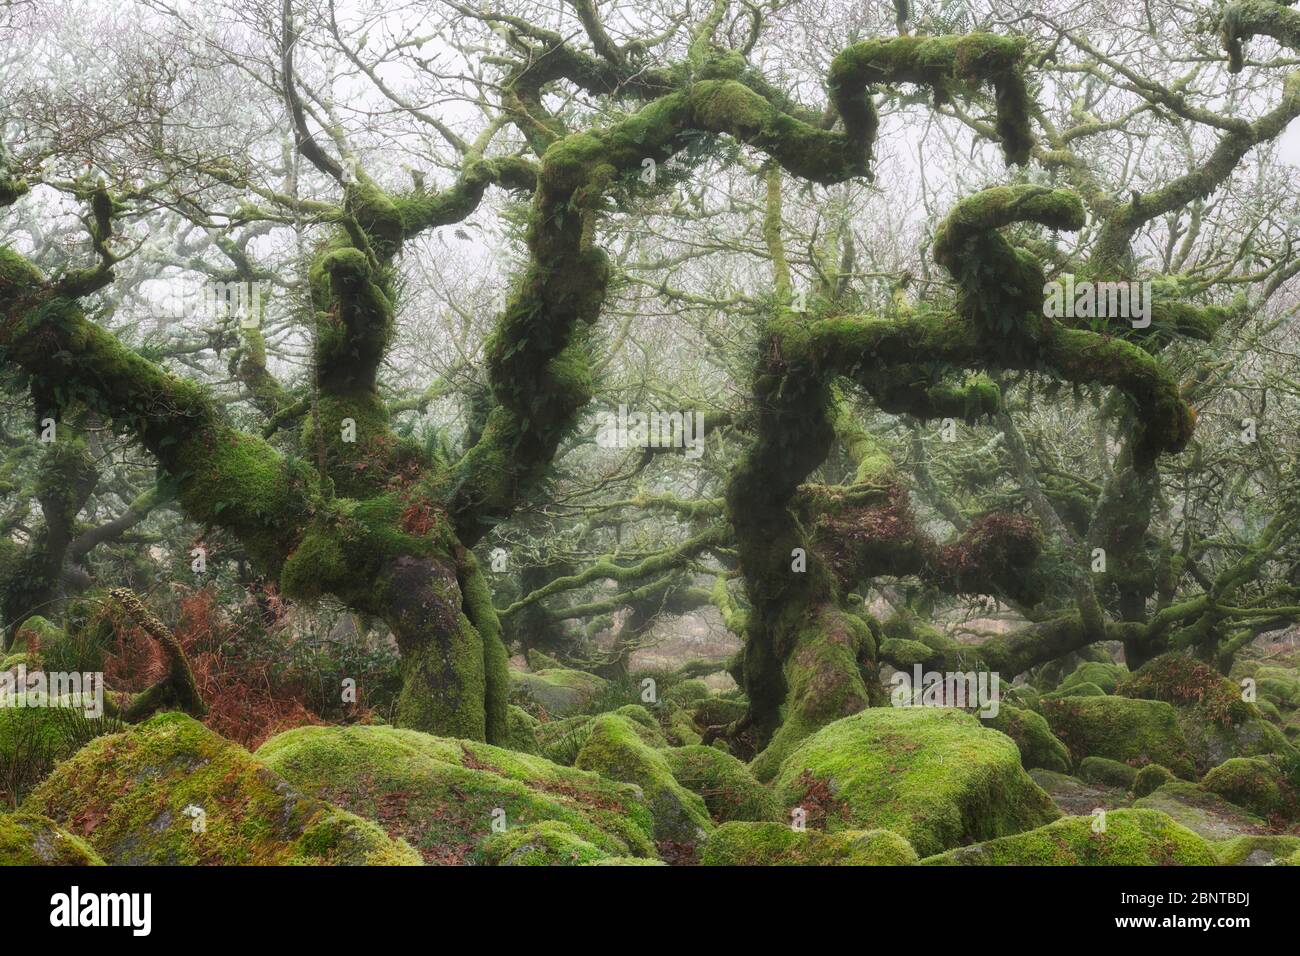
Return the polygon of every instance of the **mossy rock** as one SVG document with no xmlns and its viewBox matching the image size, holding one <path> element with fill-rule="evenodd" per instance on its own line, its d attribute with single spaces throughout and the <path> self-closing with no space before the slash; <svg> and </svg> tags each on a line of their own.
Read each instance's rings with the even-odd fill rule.
<svg viewBox="0 0 1300 956">
<path fill-rule="evenodd" d="M 1031 769 L 1028 774 L 1034 782 L 1049 795 L 1054 805 L 1066 816 L 1087 815 L 1098 809 L 1110 809 L 1128 806 L 1130 797 L 1126 790 L 1081 780 L 1075 777 L 1041 769 Z"/>
<path fill-rule="evenodd" d="M 639 734 L 637 724 L 624 716 L 610 713 L 595 717 L 586 740 L 575 762 L 575 767 L 596 773 L 610 780 L 633 784 L 640 788 L 653 816 L 653 832 L 656 842 L 694 846 L 714 827 L 702 798 L 678 783 L 663 752 L 646 744 Z"/>
<path fill-rule="evenodd" d="M 1233 805 L 1218 795 L 1193 784 L 1182 781 L 1174 781 L 1135 801 L 1133 807 L 1160 810 L 1170 815 L 1184 826 L 1196 832 L 1206 839 L 1216 841 L 1246 834 L 1261 834 L 1266 828 L 1266 821 Z"/>
<path fill-rule="evenodd" d="M 1045 719 L 1034 711 L 1000 702 L 997 715 L 980 718 L 984 725 L 1005 734 L 1015 741 L 1020 752 L 1022 765 L 1025 769 L 1040 768 L 1065 773 L 1070 769 L 1070 753 L 1063 743 L 1052 733 Z"/>
<path fill-rule="evenodd" d="M 1027 685 L 1014 686 L 1002 692 L 1001 701 L 1003 705 L 1010 704 L 1019 708 L 1036 712 L 1040 711 L 1041 694 L 1034 686 Z"/>
<path fill-rule="evenodd" d="M 552 669 L 564 669 L 564 665 L 560 660 L 545 653 L 536 648 L 530 648 L 527 652 L 526 656 L 529 668 L 534 672 Z"/>
<path fill-rule="evenodd" d="M 578 670 L 563 668 L 549 668 L 532 673 L 510 670 L 512 699 L 536 716 L 565 717 L 585 712 L 609 686 L 608 682 L 596 675 Z"/>
<path fill-rule="evenodd" d="M 665 700 L 685 706 L 690 705 L 707 698 L 711 695 L 710 689 L 704 681 L 697 679 L 688 679 L 674 684 L 665 691 L 663 696 Z"/>
<path fill-rule="evenodd" d="M 1261 671 L 1256 683 L 1256 691 L 1260 698 L 1271 702 L 1277 708 L 1293 709 L 1300 705 L 1300 685 L 1289 672 L 1285 676 L 1275 673 L 1271 674 Z"/>
<path fill-rule="evenodd" d="M 691 712 L 677 703 L 665 700 L 656 707 L 660 727 L 669 745 L 678 747 L 702 744 L 703 737 L 695 723 Z"/>
<path fill-rule="evenodd" d="M 1274 763 L 1267 759 L 1255 757 L 1230 758 L 1207 773 L 1200 783 L 1203 788 L 1220 796 L 1237 806 L 1265 818 L 1294 819 L 1299 808 L 1294 788 Z"/>
<path fill-rule="evenodd" d="M 609 859 L 609 854 L 580 837 L 566 823 L 549 820 L 509 829 L 492 835 L 482 843 L 477 854 L 477 862 L 488 865 L 507 866 L 572 866 L 589 865 Z"/>
<path fill-rule="evenodd" d="M 841 830 L 831 833 L 815 830 L 794 831 L 788 824 L 772 822 L 730 822 L 714 830 L 701 847 L 700 864 L 707 866 L 854 866 L 909 865 L 917 862 L 917 854 L 905 838 L 889 830 Z"/>
<path fill-rule="evenodd" d="M 1092 756 L 1104 757 L 1135 766 L 1159 762 L 1181 777 L 1191 779 L 1196 773 L 1175 709 L 1164 701 L 1110 696 L 1072 697 L 1042 700 L 1043 712 L 1052 731 L 1067 747 L 1077 761 Z"/>
<path fill-rule="evenodd" d="M 1148 662 L 1117 687 L 1117 694 L 1127 697 L 1165 701 L 1176 707 L 1181 728 L 1198 772 L 1203 773 L 1232 757 L 1295 753 L 1282 732 L 1267 720 L 1254 705 L 1242 699 L 1242 688 L 1211 667 L 1182 653 L 1166 653 Z M 1184 777 L 1175 766 L 1169 768 Z"/>
<path fill-rule="evenodd" d="M 0 866 L 104 866 L 104 861 L 86 841 L 62 828 L 51 819 L 36 813 L 20 812 L 16 813 L 0 813 Z"/>
<path fill-rule="evenodd" d="M 1078 776 L 1085 781 L 1128 790 L 1132 789 L 1138 773 L 1137 769 L 1121 762 L 1102 757 L 1088 757 L 1081 762 L 1078 771 Z"/>
<path fill-rule="evenodd" d="M 1090 682 L 1080 682 L 1067 687 L 1058 689 L 1041 695 L 1040 701 L 1057 700 L 1069 697 L 1098 697 L 1107 696 L 1106 692 L 1100 686 Z"/>
<path fill-rule="evenodd" d="M 903 835 L 921 854 L 929 855 L 961 843 L 1001 836 L 1037 827 L 1060 816 L 1050 799 L 1024 772 L 1016 744 L 1001 733 L 984 728 L 974 716 L 953 708 L 873 708 L 830 724 L 801 743 L 785 761 L 773 788 L 783 809 L 803 808 L 809 829 L 887 829 Z"/>
<path fill-rule="evenodd" d="M 714 696 L 694 702 L 689 709 L 694 722 L 697 726 L 706 727 L 729 725 L 744 716 L 748 707 L 746 701 Z"/>
<path fill-rule="evenodd" d="M 1103 829 L 1098 830 L 1102 818 L 1090 816 L 1070 816 L 1035 830 L 953 850 L 921 860 L 922 865 L 1024 866 L 1214 866 L 1217 861 L 1211 847 L 1205 840 L 1164 813 L 1149 809 L 1116 809 L 1105 812 Z"/>
<path fill-rule="evenodd" d="M 540 723 L 535 730 L 540 755 L 554 762 L 572 767 L 588 735 L 595 717 L 590 715 L 580 715 L 574 717 Z M 667 748 L 669 744 L 657 719 L 644 706 L 632 704 L 621 707 L 613 712 L 629 719 L 636 727 L 638 735 L 649 746 L 656 748 Z"/>
<path fill-rule="evenodd" d="M 436 737 L 416 731 L 382 726 L 318 727 L 300 727 L 269 739 L 256 753 L 268 766 L 305 791 L 376 821 L 414 845 L 428 863 L 456 864 L 470 861 L 482 842 L 493 834 L 494 823 L 511 829 L 551 820 L 565 824 L 580 838 L 611 855 L 636 856 L 653 855 L 650 812 L 634 789 L 534 756 L 473 741 Z"/>
<path fill-rule="evenodd" d="M 697 745 L 663 750 L 663 754 L 674 777 L 682 786 L 701 796 L 712 819 L 720 823 L 735 821 L 769 821 L 776 818 L 778 808 L 772 793 L 755 779 L 745 764 L 729 754 L 710 747 Z"/>
<path fill-rule="evenodd" d="M 1061 681 L 1057 688 L 1058 691 L 1067 691 L 1071 688 L 1087 683 L 1095 686 L 1107 694 L 1113 694 L 1118 684 L 1130 675 L 1126 665 L 1096 661 L 1084 661 Z"/>
<path fill-rule="evenodd" d="M 242 748 L 222 738 L 188 716 L 165 712 L 124 732 L 95 739 L 62 764 L 28 797 L 23 809 L 45 815 L 91 844 L 106 862 L 119 865 L 270 864 L 349 865 L 420 865 L 420 856 L 404 842 L 392 839 L 374 824 L 299 791 Z"/>
<path fill-rule="evenodd" d="M 1231 838 L 1213 844 L 1213 849 L 1219 864 L 1227 866 L 1262 866 L 1277 865 L 1296 853 L 1300 855 L 1300 836 L 1274 835 L 1249 835 Z"/>
<path fill-rule="evenodd" d="M 1149 764 L 1138 770 L 1135 780 L 1131 789 L 1137 797 L 1147 796 L 1167 783 L 1173 782 L 1176 778 L 1168 769 L 1158 764 Z"/>
<path fill-rule="evenodd" d="M 1273 723 L 1278 724 L 1284 723 L 1284 718 L 1282 713 L 1279 709 L 1272 701 L 1265 698 L 1255 700 L 1254 705 L 1264 717 Z"/>
<path fill-rule="evenodd" d="M 542 725 L 538 720 L 522 708 L 512 704 L 507 706 L 507 737 L 504 745 L 510 749 L 535 755 L 540 752 L 535 729 Z"/>
<path fill-rule="evenodd" d="M 1191 754 L 1198 770 L 1206 772 L 1231 758 L 1274 755 L 1295 756 L 1296 749 L 1279 728 L 1265 719 L 1251 704 L 1251 709 L 1258 715 L 1240 721 L 1227 724 L 1206 720 L 1197 708 L 1178 707 L 1180 723 Z"/>
</svg>

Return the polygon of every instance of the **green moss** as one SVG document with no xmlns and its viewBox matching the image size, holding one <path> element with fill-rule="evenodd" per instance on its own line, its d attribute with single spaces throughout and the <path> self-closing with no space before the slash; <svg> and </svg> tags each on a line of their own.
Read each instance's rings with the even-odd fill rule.
<svg viewBox="0 0 1300 956">
<path fill-rule="evenodd" d="M 542 758 L 474 741 L 445 738 L 385 726 L 301 727 L 274 737 L 259 748 L 256 756 L 287 780 L 311 794 L 378 821 L 416 847 L 427 862 L 449 864 L 469 862 L 498 820 L 509 829 L 549 821 L 565 824 L 580 838 L 614 856 L 652 855 L 650 814 L 645 804 L 631 788 L 549 762 Z"/>
<path fill-rule="evenodd" d="M 610 859 L 609 854 L 580 837 L 565 823 L 547 820 L 493 834 L 481 844 L 476 861 L 487 865 L 508 866 L 558 866 L 589 865 Z"/>
<path fill-rule="evenodd" d="M 0 866 L 101 866 L 105 863 L 86 841 L 64 829 L 48 818 L 37 814 L 23 812 L 19 813 L 0 813 Z"/>
<path fill-rule="evenodd" d="M 506 739 L 501 745 L 513 750 L 531 754 L 539 754 L 540 752 L 535 730 L 541 725 L 538 720 L 518 706 L 509 705 L 507 709 L 507 719 L 508 729 Z"/>
<path fill-rule="evenodd" d="M 1149 764 L 1139 769 L 1131 789 L 1137 797 L 1145 797 L 1167 783 L 1173 782 L 1176 778 L 1168 769 L 1158 764 Z"/>
<path fill-rule="evenodd" d="M 596 675 L 583 671 L 564 668 L 553 668 L 533 673 L 510 671 L 511 696 L 514 701 L 538 717 L 566 717 L 585 712 L 609 687 L 608 682 Z"/>
<path fill-rule="evenodd" d="M 697 679 L 690 679 L 674 684 L 668 688 L 663 695 L 664 699 L 680 705 L 687 706 L 704 699 L 710 696 L 711 692 L 707 684 Z"/>
<path fill-rule="evenodd" d="M 925 865 L 1024 866 L 1191 866 L 1214 865 L 1217 861 L 1208 843 L 1164 813 L 1148 809 L 1118 809 L 1106 811 L 1104 832 L 1093 831 L 1097 818 L 1090 816 L 1071 816 L 1031 831 L 949 851 L 920 861 Z"/>
<path fill-rule="evenodd" d="M 1087 683 L 1095 685 L 1107 694 L 1113 694 L 1120 682 L 1130 675 L 1127 667 L 1121 664 L 1093 661 L 1084 661 L 1072 672 L 1063 679 L 1057 689 L 1063 691 L 1068 690 L 1072 687 Z"/>
<path fill-rule="evenodd" d="M 1127 790 L 1133 789 L 1139 771 L 1128 764 L 1102 757 L 1090 756 L 1081 761 L 1078 770 L 1079 777 L 1087 781 L 1111 787 L 1118 787 Z"/>
<path fill-rule="evenodd" d="M 1291 819 L 1300 814 L 1300 802 L 1292 785 L 1272 761 L 1255 757 L 1240 757 L 1230 759 L 1207 773 L 1201 781 L 1202 788 L 1219 795 L 1234 804 L 1262 817 Z"/>
<path fill-rule="evenodd" d="M 1250 835 L 1235 837 L 1214 843 L 1212 848 L 1219 865 L 1234 866 L 1275 865 L 1293 855 L 1300 855 L 1300 836 L 1272 835 Z"/>
<path fill-rule="evenodd" d="M 729 754 L 710 747 L 696 745 L 663 750 L 663 755 L 675 779 L 683 786 L 702 797 L 710 815 L 717 822 L 774 820 L 778 813 L 776 802 L 770 791 L 756 781 L 744 763 Z"/>
<path fill-rule="evenodd" d="M 1106 696 L 1106 691 L 1099 686 L 1090 682 L 1079 682 L 1067 687 L 1063 687 L 1053 691 L 1045 693 L 1040 696 L 1040 701 L 1057 700 L 1068 697 L 1095 697 Z"/>
<path fill-rule="evenodd" d="M 995 716 L 979 718 L 985 725 L 1010 737 L 1016 744 L 1020 752 L 1022 765 L 1025 769 L 1038 768 L 1064 773 L 1069 771 L 1071 763 L 1070 753 L 1063 743 L 1053 735 L 1045 719 L 1034 711 L 1001 702 Z"/>
<path fill-rule="evenodd" d="M 905 836 L 920 853 L 933 853 L 963 842 L 1010 834 L 1046 823 L 1060 815 L 1046 794 L 1033 783 L 1021 767 L 1018 749 L 1008 737 L 982 727 L 974 716 L 948 708 L 873 708 L 825 727 L 798 747 L 783 765 L 774 787 L 779 803 L 788 810 L 801 806 L 808 815 L 808 824 L 829 830 L 885 828 Z"/>
<path fill-rule="evenodd" d="M 1160 763 L 1186 779 L 1194 777 L 1194 767 L 1174 707 L 1162 701 L 1133 699 L 1109 696 L 1042 699 L 1043 712 L 1052 731 L 1066 745 L 1077 761 L 1089 756 L 1105 757 L 1137 767 L 1147 763 Z"/>
<path fill-rule="evenodd" d="M 1133 807 L 1160 810 L 1168 814 L 1184 826 L 1211 840 L 1219 840 L 1242 834 L 1261 833 L 1265 828 L 1265 821 L 1231 804 L 1219 796 L 1194 784 L 1181 781 L 1174 781 L 1135 801 Z"/>
<path fill-rule="evenodd" d="M 916 852 L 904 838 L 888 830 L 842 830 L 832 833 L 813 830 L 795 831 L 788 825 L 772 822 L 732 822 L 719 827 L 710 834 L 701 848 L 700 863 L 707 866 L 861 866 L 910 865 L 917 861 Z"/>
<path fill-rule="evenodd" d="M 392 840 L 372 823 L 298 792 L 252 756 L 181 713 L 164 713 L 121 734 L 97 738 L 57 768 L 29 797 L 23 809 L 46 815 L 90 843 L 108 863 L 132 865 L 153 864 L 419 864 L 419 856 L 403 842 Z M 197 827 L 194 807 L 203 812 L 203 827 Z"/>
<path fill-rule="evenodd" d="M 578 768 L 595 772 L 608 779 L 634 784 L 641 788 L 654 819 L 654 834 L 657 841 L 684 844 L 697 844 L 713 827 L 703 800 L 676 781 L 664 753 L 646 745 L 638 734 L 637 725 L 626 718 L 615 714 L 604 714 L 595 718 L 574 764 Z"/>
</svg>

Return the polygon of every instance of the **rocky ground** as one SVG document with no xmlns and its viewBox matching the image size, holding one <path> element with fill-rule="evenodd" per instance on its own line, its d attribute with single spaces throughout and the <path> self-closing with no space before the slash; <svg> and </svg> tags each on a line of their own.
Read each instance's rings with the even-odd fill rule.
<svg viewBox="0 0 1300 956">
<path fill-rule="evenodd" d="M 891 865 L 1210 865 L 1300 865 L 1300 756 L 1295 748 L 1300 672 L 1292 658 L 1245 660 L 1229 679 L 1186 657 L 1167 655 L 1130 674 L 1122 664 L 1086 661 L 1049 687 L 1018 686 L 1007 692 L 997 715 L 984 718 L 951 707 L 874 708 L 828 724 L 794 748 L 767 785 L 721 743 L 704 746 L 704 730 L 743 714 L 744 703 L 736 690 L 717 692 L 702 680 L 660 675 L 655 700 L 535 654 L 530 668 L 515 670 L 509 747 L 432 736 L 381 724 L 301 727 L 276 735 L 251 753 L 178 712 L 83 740 L 54 708 L 0 709 L 0 756 L 45 739 L 57 754 L 49 771 L 0 822 L 0 862 L 74 864 Z M 1240 681 L 1249 678 L 1258 697 L 1243 701 Z"/>
</svg>

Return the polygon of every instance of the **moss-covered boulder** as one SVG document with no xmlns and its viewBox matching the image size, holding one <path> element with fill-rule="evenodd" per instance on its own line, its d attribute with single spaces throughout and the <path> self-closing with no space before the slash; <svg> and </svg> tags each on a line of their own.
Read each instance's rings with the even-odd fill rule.
<svg viewBox="0 0 1300 956">
<path fill-rule="evenodd" d="M 1203 773 L 1232 757 L 1294 753 L 1283 733 L 1252 704 L 1243 700 L 1241 688 L 1211 667 L 1182 653 L 1167 653 L 1151 660 L 1118 685 L 1116 693 L 1126 697 L 1163 701 L 1174 706 L 1190 754 L 1198 771 Z M 1169 765 L 1180 777 L 1179 768 Z"/>
<path fill-rule="evenodd" d="M 696 745 L 663 750 L 663 754 L 674 777 L 682 786 L 701 796 L 711 817 L 717 822 L 774 820 L 778 812 L 776 801 L 771 792 L 757 781 L 743 762 L 731 755 L 711 747 Z"/>
<path fill-rule="evenodd" d="M 697 745 L 702 742 L 703 737 L 693 718 L 691 711 L 679 704 L 665 700 L 656 705 L 656 714 L 663 733 L 669 745 L 677 747 Z"/>
<path fill-rule="evenodd" d="M 917 862 L 917 854 L 905 838 L 889 830 L 842 830 L 831 833 L 814 830 L 795 831 L 789 825 L 773 822 L 730 822 L 714 830 L 701 847 L 700 864 L 707 866 L 853 866 L 908 865 Z"/>
<path fill-rule="evenodd" d="M 1215 865 L 1217 861 L 1211 847 L 1205 840 L 1164 813 L 1147 809 L 1117 809 L 1106 811 L 1104 816 L 1070 816 L 1035 830 L 953 850 L 921 860 L 923 865 L 1027 866 L 1190 866 Z"/>
<path fill-rule="evenodd" d="M 534 731 L 541 755 L 554 762 L 569 766 L 573 765 L 588 736 L 595 717 L 591 715 L 580 715 L 573 717 L 539 723 Z M 613 712 L 629 719 L 635 726 L 636 732 L 647 745 L 656 748 L 667 748 L 669 744 L 657 719 L 644 706 L 633 704 L 621 707 Z"/>
<path fill-rule="evenodd" d="M 687 679 L 673 684 L 664 692 L 663 699 L 684 706 L 690 705 L 709 697 L 711 693 L 710 689 L 704 681 L 697 679 Z"/>
<path fill-rule="evenodd" d="M 1022 765 L 1025 769 L 1040 768 L 1065 773 L 1069 771 L 1071 762 L 1070 753 L 1063 743 L 1052 733 L 1046 721 L 1039 713 L 1002 702 L 996 715 L 980 718 L 984 725 L 1005 734 L 1015 741 L 1020 752 Z"/>
<path fill-rule="evenodd" d="M 1042 694 L 1039 701 L 1056 700 L 1068 697 L 1099 697 L 1106 696 L 1106 691 L 1099 686 L 1090 682 L 1079 682 L 1067 688 L 1062 688 Z"/>
<path fill-rule="evenodd" d="M 483 842 L 476 856 L 479 863 L 489 865 L 516 866 L 570 866 L 591 865 L 611 858 L 609 854 L 580 837 L 566 823 L 549 820 L 510 829 L 492 835 Z"/>
<path fill-rule="evenodd" d="M 1072 776 L 1039 769 L 1029 770 L 1030 778 L 1048 794 L 1053 802 L 1063 814 L 1069 816 L 1090 814 L 1098 808 L 1109 809 L 1127 806 L 1129 799 L 1128 793 L 1125 789 L 1084 781 Z"/>
<path fill-rule="evenodd" d="M 984 728 L 975 717 L 954 708 L 873 708 L 830 724 L 800 744 L 784 762 L 773 788 L 784 810 L 802 809 L 809 829 L 887 829 L 903 835 L 921 854 L 929 855 L 958 844 L 1005 835 L 1040 826 L 1060 816 L 1050 799 L 1024 772 L 1016 744 L 1003 734 Z"/>
<path fill-rule="evenodd" d="M 541 725 L 539 720 L 520 707 L 512 704 L 507 706 L 507 736 L 505 745 L 510 749 L 530 754 L 538 754 L 540 750 L 535 730 Z"/>
<path fill-rule="evenodd" d="M 1137 769 L 1121 762 L 1102 757 L 1088 757 L 1081 762 L 1078 771 L 1079 777 L 1086 781 L 1127 790 L 1132 789 L 1138 773 Z"/>
<path fill-rule="evenodd" d="M 593 772 L 607 779 L 636 785 L 641 791 L 653 817 L 653 832 L 656 842 L 694 846 L 714 827 L 702 798 L 678 783 L 663 752 L 646 744 L 639 734 L 636 723 L 625 716 L 608 712 L 593 720 L 586 740 L 575 762 L 575 767 Z"/>
<path fill-rule="evenodd" d="M 1207 773 L 1200 783 L 1203 788 L 1220 796 L 1237 806 L 1265 818 L 1293 819 L 1300 811 L 1296 791 L 1274 762 L 1264 758 L 1244 757 L 1230 759 Z"/>
<path fill-rule="evenodd" d="M 1232 838 L 1214 843 L 1213 849 L 1219 864 L 1229 866 L 1264 866 L 1277 865 L 1292 855 L 1300 852 L 1300 836 L 1276 835 L 1246 835 Z"/>
<path fill-rule="evenodd" d="M 101 866 L 105 863 L 86 841 L 64 829 L 47 817 L 34 813 L 20 812 L 16 813 L 0 813 L 0 866 Z"/>
<path fill-rule="evenodd" d="M 1162 810 L 1180 823 L 1208 840 L 1217 841 L 1241 835 L 1262 834 L 1267 828 L 1264 820 L 1228 802 L 1218 795 L 1193 784 L 1182 781 L 1174 781 L 1135 801 L 1133 807 Z"/>
<path fill-rule="evenodd" d="M 696 701 L 688 708 L 695 724 L 701 727 L 726 726 L 743 717 L 747 710 L 747 704 L 743 699 L 715 696 Z"/>
<path fill-rule="evenodd" d="M 1178 776 L 1190 779 L 1195 776 L 1195 770 L 1176 712 L 1172 706 L 1162 701 L 1109 696 L 1042 699 L 1043 713 L 1053 733 L 1064 743 L 1077 761 L 1092 756 L 1104 757 L 1137 767 L 1149 763 L 1158 763 L 1169 768 Z"/>
<path fill-rule="evenodd" d="M 1174 775 L 1166 768 L 1158 764 L 1148 764 L 1138 771 L 1131 789 L 1137 797 L 1147 796 L 1160 787 L 1175 780 Z"/>
<path fill-rule="evenodd" d="M 1107 694 L 1113 694 L 1118 684 L 1129 676 L 1129 671 L 1125 665 L 1107 662 L 1093 661 L 1084 661 L 1073 671 L 1064 678 L 1057 687 L 1057 691 L 1067 691 L 1071 688 L 1086 684 L 1092 684 Z"/>
<path fill-rule="evenodd" d="M 218 864 L 419 865 L 421 857 L 404 842 L 392 839 L 376 825 L 303 793 L 245 751 L 184 714 L 163 713 L 122 733 L 97 738 L 61 764 L 28 798 L 23 810 L 43 814 L 90 844 L 109 864 Z"/>
<path fill-rule="evenodd" d="M 583 671 L 565 668 L 547 668 L 530 673 L 512 670 L 510 674 L 512 700 L 537 717 L 567 717 L 587 711 L 596 699 L 609 688 L 608 682 L 596 675 Z"/>
<path fill-rule="evenodd" d="M 650 813 L 635 789 L 527 754 L 472 741 L 436 737 L 419 732 L 383 726 L 300 727 L 269 739 L 257 752 L 257 757 L 301 789 L 382 824 L 389 832 L 405 838 L 431 864 L 469 863 L 481 843 L 503 825 L 508 830 L 548 821 L 563 823 L 582 839 L 613 856 L 653 856 Z"/>
</svg>

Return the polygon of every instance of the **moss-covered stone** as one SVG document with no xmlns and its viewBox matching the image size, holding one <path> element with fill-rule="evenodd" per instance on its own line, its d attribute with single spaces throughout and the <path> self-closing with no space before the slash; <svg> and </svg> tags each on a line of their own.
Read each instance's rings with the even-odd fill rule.
<svg viewBox="0 0 1300 956">
<path fill-rule="evenodd" d="M 696 745 L 663 750 L 663 754 L 674 777 L 682 786 L 701 796 L 712 818 L 719 823 L 734 821 L 768 821 L 776 818 L 778 808 L 772 793 L 755 779 L 745 764 L 729 754 L 710 747 Z"/>
<path fill-rule="evenodd" d="M 522 708 L 515 705 L 507 705 L 507 735 L 505 744 L 508 748 L 525 753 L 536 754 L 540 752 L 535 730 L 542 725 L 538 720 Z"/>
<path fill-rule="evenodd" d="M 1210 846 L 1205 840 L 1164 813 L 1148 809 L 1118 809 L 1105 812 L 1103 830 L 1099 816 L 1070 816 L 1035 830 L 953 850 L 921 860 L 922 865 L 1027 866 L 1191 866 L 1214 865 L 1217 861 Z"/>
<path fill-rule="evenodd" d="M 1121 664 L 1096 661 L 1084 661 L 1061 681 L 1056 690 L 1066 691 L 1073 687 L 1086 683 L 1091 683 L 1107 694 L 1113 694 L 1118 684 L 1129 675 L 1128 668 Z"/>
<path fill-rule="evenodd" d="M 1249 835 L 1236 837 L 1214 843 L 1212 847 L 1219 864 L 1227 866 L 1262 866 L 1277 865 L 1294 854 L 1300 854 L 1300 836 L 1276 835 Z"/>
<path fill-rule="evenodd" d="M 794 831 L 789 825 L 775 822 L 729 822 L 713 831 L 701 847 L 700 864 L 708 866 L 853 866 L 910 865 L 917 861 L 916 852 L 904 838 L 889 830 L 841 830 L 831 833 L 815 830 Z"/>
<path fill-rule="evenodd" d="M 0 814 L 0 866 L 101 866 L 105 863 L 86 841 L 64 829 L 48 818 L 38 814 L 22 812 Z"/>
<path fill-rule="evenodd" d="M 1296 817 L 1300 808 L 1294 788 L 1274 763 L 1266 758 L 1231 758 L 1207 773 L 1201 781 L 1202 788 L 1217 794 L 1235 805 L 1262 817 L 1288 820 Z"/>
<path fill-rule="evenodd" d="M 663 699 L 685 706 L 690 705 L 709 697 L 711 692 L 708 686 L 704 681 L 697 679 L 690 679 L 673 684 L 664 692 Z"/>
<path fill-rule="evenodd" d="M 641 788 L 654 820 L 653 831 L 657 842 L 695 845 L 714 827 L 702 798 L 686 789 L 675 779 L 664 753 L 649 746 L 642 740 L 633 721 L 618 714 L 604 714 L 595 718 L 575 762 L 577 768 L 591 771 L 611 780 L 634 784 Z"/>
<path fill-rule="evenodd" d="M 1079 765 L 1078 774 L 1083 780 L 1108 786 L 1131 790 L 1135 782 L 1138 772 L 1133 766 L 1103 757 L 1086 757 Z"/>
<path fill-rule="evenodd" d="M 1041 700 L 1057 700 L 1068 697 L 1095 697 L 1106 696 L 1106 691 L 1096 684 L 1089 682 L 1078 682 L 1067 688 L 1059 688 L 1041 695 Z"/>
<path fill-rule="evenodd" d="M 1131 789 L 1137 797 L 1147 796 L 1162 786 L 1175 780 L 1175 776 L 1166 768 L 1158 764 L 1149 764 L 1139 769 Z"/>
<path fill-rule="evenodd" d="M 300 792 L 246 752 L 185 715 L 165 712 L 123 733 L 97 738 L 65 762 L 28 797 L 23 809 L 45 815 L 85 840 L 110 864 L 211 864 L 418 865 L 421 859 L 405 842 L 392 839 L 374 824 Z"/>
<path fill-rule="evenodd" d="M 1267 720 L 1254 705 L 1242 699 L 1241 688 L 1209 666 L 1182 653 L 1167 653 L 1151 660 L 1119 685 L 1116 692 L 1123 696 L 1164 701 L 1176 706 L 1180 725 L 1197 770 L 1203 773 L 1232 757 L 1272 754 L 1288 755 L 1295 753 L 1281 731 Z"/>
<path fill-rule="evenodd" d="M 609 854 L 580 837 L 565 823 L 549 820 L 509 829 L 492 835 L 482 843 L 477 855 L 478 862 L 489 865 L 516 866 L 558 866 L 589 865 L 610 859 Z"/>
<path fill-rule="evenodd" d="M 510 676 L 512 699 L 538 717 L 566 717 L 584 712 L 597 697 L 607 689 L 608 682 L 596 675 L 582 671 L 564 668 L 550 668 L 532 673 L 511 671 Z"/>
<path fill-rule="evenodd" d="M 503 824 L 509 829 L 547 821 L 564 823 L 580 838 L 614 856 L 653 856 L 650 813 L 634 789 L 527 754 L 472 741 L 434 737 L 423 733 L 382 726 L 345 727 L 302 727 L 279 735 L 264 743 L 257 754 L 268 766 L 305 791 L 377 821 L 415 846 L 429 863 L 457 864 L 469 861 L 481 843 Z"/>
<path fill-rule="evenodd" d="M 1172 706 L 1160 700 L 1143 700 L 1111 696 L 1043 698 L 1043 712 L 1052 731 L 1069 749 L 1077 761 L 1089 756 L 1100 756 L 1137 766 L 1149 763 L 1160 763 L 1187 780 L 1193 778 L 1195 770 L 1176 712 Z"/>
<path fill-rule="evenodd" d="M 1266 828 L 1265 821 L 1231 804 L 1219 796 L 1194 784 L 1181 781 L 1174 781 L 1135 801 L 1133 807 L 1160 810 L 1168 814 L 1184 826 L 1209 840 L 1222 840 L 1239 835 L 1263 833 Z"/>
<path fill-rule="evenodd" d="M 985 725 L 1007 735 L 1016 743 L 1021 755 L 1021 761 L 1024 768 L 1040 768 L 1065 773 L 1069 771 L 1071 763 L 1070 753 L 1063 743 L 1052 733 L 1045 719 L 1037 712 L 1001 702 L 996 715 L 980 718 Z"/>
<path fill-rule="evenodd" d="M 907 838 L 919 853 L 931 854 L 961 843 L 1010 834 L 1042 825 L 1060 815 L 1048 797 L 1022 770 L 1018 748 L 1007 736 L 982 727 L 975 717 L 953 708 L 873 708 L 829 725 L 802 743 L 785 762 L 773 787 L 782 808 L 803 808 L 810 829 L 889 829 Z"/>
<path fill-rule="evenodd" d="M 1130 800 L 1127 790 L 1081 780 L 1075 777 L 1041 769 L 1029 770 L 1030 778 L 1046 792 L 1061 812 L 1067 816 L 1086 815 L 1099 808 L 1109 809 L 1127 806 Z"/>
</svg>

